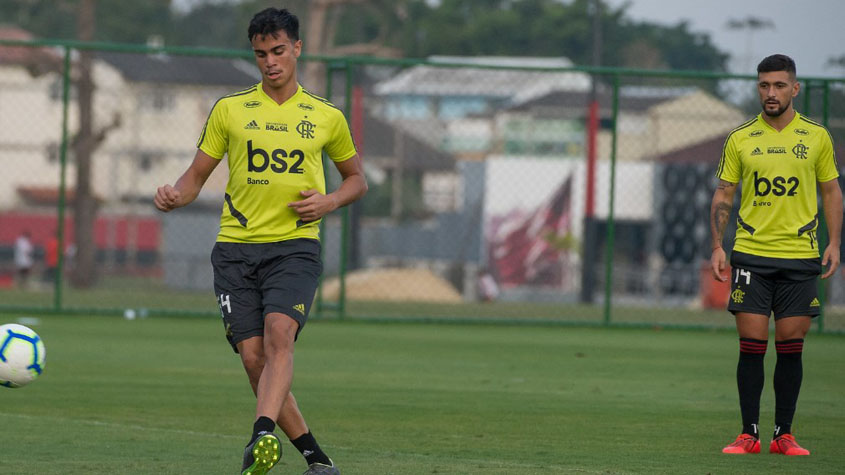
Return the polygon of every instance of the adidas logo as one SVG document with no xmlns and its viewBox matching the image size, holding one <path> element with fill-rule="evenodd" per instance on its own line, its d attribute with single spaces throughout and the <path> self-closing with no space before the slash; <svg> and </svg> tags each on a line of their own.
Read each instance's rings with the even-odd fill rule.
<svg viewBox="0 0 845 475">
<path fill-rule="evenodd" d="M 305 313 L 305 305 L 303 304 L 297 304 L 293 306 L 293 309 L 299 312 L 304 315 Z"/>
<path fill-rule="evenodd" d="M 251 120 L 244 128 L 244 129 L 255 130 L 259 130 L 260 128 L 256 121 L 255 120 Z"/>
<path fill-rule="evenodd" d="M 761 155 L 763 154 L 759 147 L 756 147 L 751 153 L 750 155 L 753 156 L 757 155 Z"/>
<path fill-rule="evenodd" d="M 307 449 L 303 451 L 302 454 L 305 457 L 307 457 L 313 454 L 315 452 Z"/>
<path fill-rule="evenodd" d="M 814 298 L 810 304 L 811 307 L 816 307 L 820 306 L 820 302 L 819 302 L 818 298 Z"/>
</svg>

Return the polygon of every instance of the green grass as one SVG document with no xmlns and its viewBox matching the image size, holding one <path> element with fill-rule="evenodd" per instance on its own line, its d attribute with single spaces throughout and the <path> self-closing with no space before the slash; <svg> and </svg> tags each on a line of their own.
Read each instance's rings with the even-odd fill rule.
<svg viewBox="0 0 845 475">
<path fill-rule="evenodd" d="M 798 459 L 772 455 L 724 456 L 718 451 L 737 434 L 740 426 L 734 376 L 738 343 L 733 332 L 480 325 L 388 324 L 325 321 L 309 323 L 297 344 L 294 392 L 314 434 L 346 474 L 707 473 L 841 473 L 845 462 L 840 440 L 845 430 L 845 380 L 840 376 L 845 349 L 842 336 L 810 335 L 806 346 L 805 378 L 794 428 L 801 443 L 814 452 L 811 457 Z M 253 418 L 254 400 L 238 360 L 225 341 L 217 319 L 152 318 L 132 321 L 111 317 L 46 316 L 36 328 L 47 344 L 47 370 L 41 378 L 26 388 L 0 390 L 0 473 L 9 474 L 229 474 L 236 473 Z M 770 432 L 773 407 L 771 380 L 774 355 L 767 356 L 767 384 L 762 403 L 762 432 Z M 305 463 L 288 442 L 283 460 L 272 473 L 302 473 Z M 0 322 L 14 321 L 14 315 L 4 315 Z"/>
<path fill-rule="evenodd" d="M 109 276 L 101 279 L 97 286 L 87 289 L 78 289 L 66 284 L 62 289 L 62 304 L 65 309 L 87 308 L 92 309 L 114 309 L 131 308 L 168 309 L 178 311 L 205 311 L 212 313 L 217 311 L 216 301 L 212 290 L 192 291 L 170 288 L 161 281 L 142 278 L 129 278 L 117 276 Z M 33 283 L 29 289 L 8 288 L 0 290 L 0 303 L 6 305 L 53 308 L 55 295 L 53 285 L 41 283 Z"/>
<path fill-rule="evenodd" d="M 487 320 L 552 324 L 603 324 L 605 316 L 603 300 L 599 299 L 594 305 L 575 303 L 535 302 L 484 302 L 448 303 L 365 301 L 347 301 L 346 315 L 352 319 L 375 320 L 458 320 L 481 321 Z M 126 308 L 145 309 L 156 315 L 182 313 L 217 315 L 218 311 L 213 293 L 209 290 L 190 291 L 170 288 L 158 280 L 138 277 L 111 276 L 102 278 L 98 285 L 90 289 L 78 289 L 68 286 L 63 287 L 62 304 L 64 310 L 75 313 L 96 313 L 111 312 L 118 315 Z M 622 325 L 723 328 L 733 328 L 733 320 L 728 312 L 722 309 L 702 309 L 654 299 L 632 304 L 614 296 L 610 318 L 611 323 Z M 0 312 L 13 308 L 43 309 L 48 312 L 54 305 L 53 287 L 44 285 L 34 286 L 30 289 L 0 289 Z M 845 306 L 827 305 L 823 322 L 825 331 L 845 333 Z M 333 318 L 337 302 L 326 301 L 323 316 Z"/>
</svg>

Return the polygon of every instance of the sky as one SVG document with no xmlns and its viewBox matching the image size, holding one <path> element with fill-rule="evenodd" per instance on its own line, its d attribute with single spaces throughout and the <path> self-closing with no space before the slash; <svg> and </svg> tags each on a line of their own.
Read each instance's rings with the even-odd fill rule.
<svg viewBox="0 0 845 475">
<path fill-rule="evenodd" d="M 845 0 L 604 0 L 615 8 L 629 2 L 628 17 L 638 21 L 647 21 L 663 25 L 673 26 L 684 20 L 688 21 L 690 31 L 709 34 L 714 45 L 731 55 L 729 66 L 730 72 L 741 74 L 754 74 L 758 61 L 771 54 L 780 53 L 788 55 L 795 60 L 799 77 L 845 77 L 845 68 L 826 66 L 829 57 L 845 57 L 845 29 L 841 26 L 845 18 Z M 725 27 L 729 19 L 744 19 L 751 17 L 772 21 L 774 29 L 757 30 L 749 36 L 748 30 L 735 31 Z"/>
</svg>

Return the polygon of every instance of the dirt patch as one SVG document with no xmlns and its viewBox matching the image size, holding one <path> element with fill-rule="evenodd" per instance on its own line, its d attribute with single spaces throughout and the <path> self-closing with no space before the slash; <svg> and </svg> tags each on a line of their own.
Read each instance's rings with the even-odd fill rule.
<svg viewBox="0 0 845 475">
<path fill-rule="evenodd" d="M 460 303 L 462 299 L 461 294 L 447 281 L 439 277 L 427 269 L 368 269 L 348 273 L 346 279 L 346 297 L 350 300 L 393 301 L 411 301 L 449 303 Z M 338 299 L 339 289 L 339 278 L 332 278 L 324 282 L 323 289 L 323 295 L 326 299 L 333 300 Z"/>
</svg>

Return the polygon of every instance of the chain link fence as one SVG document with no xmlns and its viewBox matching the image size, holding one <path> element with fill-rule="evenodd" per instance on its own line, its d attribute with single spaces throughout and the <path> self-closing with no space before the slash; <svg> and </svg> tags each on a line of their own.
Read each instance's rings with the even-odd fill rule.
<svg viewBox="0 0 845 475">
<path fill-rule="evenodd" d="M 679 326 L 729 326 L 728 289 L 709 278 L 709 206 L 716 181 L 714 175 L 727 133 L 760 111 L 753 76 L 575 67 L 561 58 L 434 57 L 421 61 L 310 57 L 300 60 L 301 83 L 345 110 L 371 186 L 365 199 L 323 220 L 325 270 L 315 316 L 378 319 L 429 319 Z M 174 181 L 189 164 L 209 109 L 219 97 L 253 85 L 261 79 L 247 52 L 95 44 L 0 41 L 0 251 L 0 309 L 89 313 L 217 315 L 211 282 L 210 251 L 215 239 L 227 176 L 226 161 L 217 168 L 195 203 L 170 214 L 156 213 L 151 202 L 156 187 Z M 841 158 L 845 136 L 845 80 L 800 78 L 803 88 L 795 108 L 829 127 Z M 825 310 L 820 329 L 845 331 L 845 286 L 841 273 L 821 285 Z M 32 245 L 29 274 L 21 274 L 21 257 L 24 240 Z M 329 189 L 338 184 L 339 176 L 328 163 Z"/>
</svg>

